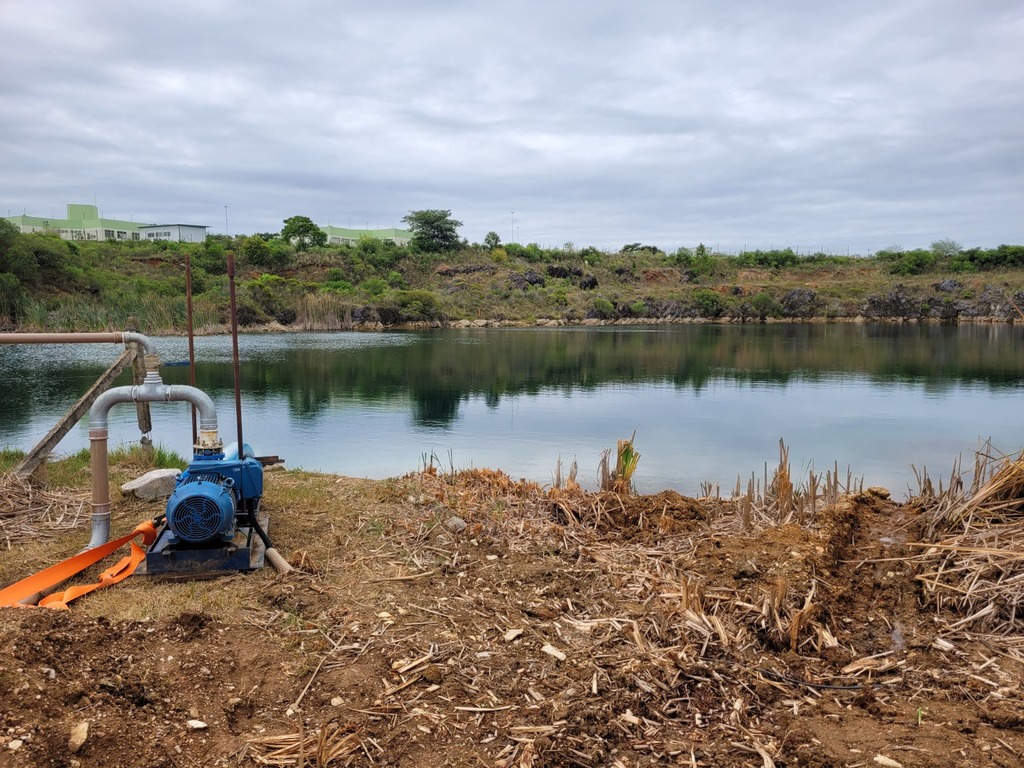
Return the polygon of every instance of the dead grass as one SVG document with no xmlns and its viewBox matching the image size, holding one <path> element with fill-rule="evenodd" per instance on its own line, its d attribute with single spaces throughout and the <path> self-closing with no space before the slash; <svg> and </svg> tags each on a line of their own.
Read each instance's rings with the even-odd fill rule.
<svg viewBox="0 0 1024 768">
<path fill-rule="evenodd" d="M 1024 625 L 1024 456 L 999 456 L 987 445 L 976 454 L 971 483 L 967 487 L 955 470 L 948 487 L 921 501 L 928 508 L 924 520 L 926 541 L 915 546 L 924 551 L 918 557 L 920 571 L 917 577 L 930 601 L 938 608 L 950 607 L 962 615 L 956 626 L 1008 636 L 1019 636 Z"/>
<path fill-rule="evenodd" d="M 115 650 L 104 644 L 89 661 L 89 678 L 104 660 L 141 652 L 194 658 L 165 687 L 174 715 L 149 705 L 136 722 L 178 718 L 191 707 L 231 708 L 230 728 L 210 718 L 232 763 L 285 766 L 342 765 L 636 766 L 645 765 L 837 765 L 896 754 L 906 766 L 956 762 L 1016 765 L 1024 745 L 1019 733 L 985 723 L 1018 721 L 1022 668 L 1013 638 L 961 622 L 967 609 L 949 602 L 918 607 L 904 547 L 881 541 L 911 534 L 914 519 L 879 492 L 864 492 L 836 470 L 802 479 L 792 477 L 784 444 L 777 464 L 728 497 L 716 491 L 694 500 L 669 491 L 649 496 L 581 490 L 572 477 L 547 488 L 486 469 L 440 472 L 436 466 L 385 483 L 290 471 L 268 472 L 264 505 L 271 517 L 270 536 L 298 570 L 284 580 L 269 570 L 210 582 L 162 584 L 140 579 L 92 594 L 73 610 L 145 635 L 157 620 L 164 629 L 157 650 L 138 638 Z M 258 668 L 273 675 L 274 686 L 255 687 L 249 673 L 208 663 L 258 643 Z M 1004 525 L 1009 499 L 989 492 L 987 510 L 945 515 L 953 526 Z M 183 616 L 206 615 L 209 628 L 197 644 L 162 648 L 176 637 L 189 637 Z M 128 718 L 133 710 L 96 692 L 90 706 L 108 718 Z M 115 498 L 115 525 L 125 527 L 149 511 Z M 234 704 L 183 698 L 199 684 L 214 699 L 231 684 Z M 190 761 L 213 757 L 183 743 Z M 996 484 L 1012 497 L 1015 485 L 1004 479 Z M 189 671 L 206 664 L 207 678 Z"/>
</svg>

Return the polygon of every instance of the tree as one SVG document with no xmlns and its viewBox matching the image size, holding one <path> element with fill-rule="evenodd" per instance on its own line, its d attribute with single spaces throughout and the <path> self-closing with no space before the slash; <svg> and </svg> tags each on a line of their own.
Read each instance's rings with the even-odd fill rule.
<svg viewBox="0 0 1024 768">
<path fill-rule="evenodd" d="M 962 246 L 954 240 L 950 239 L 941 239 L 931 243 L 931 250 L 937 257 L 941 258 L 952 259 L 958 256 L 962 250 Z"/>
<path fill-rule="evenodd" d="M 7 251 L 18 239 L 20 234 L 17 226 L 11 222 L 4 218 L 0 218 L 0 259 Z"/>
<path fill-rule="evenodd" d="M 0 328 L 4 327 L 10 323 L 15 323 L 23 315 L 27 297 L 19 279 L 13 274 L 5 272 L 0 272 Z"/>
<path fill-rule="evenodd" d="M 485 237 L 483 242 L 484 246 L 490 250 L 500 247 L 501 243 L 500 235 L 493 231 L 489 231 Z"/>
<path fill-rule="evenodd" d="M 458 228 L 462 226 L 462 222 L 452 219 L 450 210 L 429 209 L 418 211 L 412 211 L 402 219 L 412 233 L 411 244 L 412 250 L 429 253 L 441 253 L 456 250 L 461 242 L 457 232 Z"/>
<path fill-rule="evenodd" d="M 327 242 L 327 234 L 308 217 L 304 216 L 293 216 L 283 221 L 284 225 L 279 237 L 285 242 L 294 243 L 300 250 L 304 250 L 310 246 L 324 246 Z"/>
<path fill-rule="evenodd" d="M 291 260 L 290 249 L 276 239 L 268 244 L 261 236 L 253 236 L 242 239 L 241 252 L 247 263 L 251 265 L 271 269 L 281 269 L 287 267 Z"/>
</svg>

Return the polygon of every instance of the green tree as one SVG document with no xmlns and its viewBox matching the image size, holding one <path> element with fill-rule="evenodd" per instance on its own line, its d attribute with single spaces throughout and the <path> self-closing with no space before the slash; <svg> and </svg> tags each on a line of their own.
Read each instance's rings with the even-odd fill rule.
<svg viewBox="0 0 1024 768">
<path fill-rule="evenodd" d="M 304 250 L 310 246 L 324 246 L 327 242 L 327 234 L 308 217 L 304 216 L 293 216 L 283 221 L 284 225 L 279 236 L 285 242 L 294 243 L 300 250 Z"/>
<path fill-rule="evenodd" d="M 10 322 L 15 322 L 23 315 L 27 297 L 19 279 L 12 273 L 0 272 L 0 329 Z"/>
<path fill-rule="evenodd" d="M 461 242 L 457 232 L 458 228 L 462 226 L 462 222 L 451 219 L 451 210 L 429 209 L 428 210 L 412 211 L 402 219 L 412 233 L 411 246 L 413 250 L 428 253 L 442 253 L 455 250 L 459 247 Z"/>
<path fill-rule="evenodd" d="M 0 218 L 0 258 L 3 258 L 5 254 L 14 244 L 18 239 L 20 235 L 18 228 L 16 225 L 4 218 Z"/>
<path fill-rule="evenodd" d="M 270 266 L 271 256 L 271 252 L 269 247 L 264 239 L 258 236 L 243 238 L 241 249 L 243 256 L 248 263 L 254 266 Z"/>
<path fill-rule="evenodd" d="M 490 250 L 493 250 L 501 246 L 501 241 L 500 237 L 495 231 L 489 231 L 485 237 L 483 242 L 484 246 Z"/>
</svg>

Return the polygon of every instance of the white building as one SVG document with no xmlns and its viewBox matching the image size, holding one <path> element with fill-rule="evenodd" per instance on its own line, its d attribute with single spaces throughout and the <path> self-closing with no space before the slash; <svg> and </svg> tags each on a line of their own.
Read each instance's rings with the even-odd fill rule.
<svg viewBox="0 0 1024 768">
<path fill-rule="evenodd" d="M 160 225 L 138 225 L 139 240 L 159 240 L 179 242 L 205 242 L 207 226 L 179 224 L 164 224 Z"/>
</svg>

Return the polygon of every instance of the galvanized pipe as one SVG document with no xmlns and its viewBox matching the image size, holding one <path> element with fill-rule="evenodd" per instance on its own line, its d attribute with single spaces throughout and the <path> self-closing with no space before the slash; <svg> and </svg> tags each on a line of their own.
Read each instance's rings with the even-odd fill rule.
<svg viewBox="0 0 1024 768">
<path fill-rule="evenodd" d="M 142 402 L 179 401 L 191 402 L 199 413 L 199 439 L 194 447 L 196 451 L 217 452 L 223 447 L 218 435 L 218 425 L 215 407 L 211 398 L 199 389 L 186 385 L 165 385 L 160 379 L 158 372 L 147 368 L 146 379 L 142 385 L 115 387 L 100 395 L 90 410 L 89 422 L 90 458 L 93 484 L 92 493 L 92 533 L 88 548 L 92 548 L 106 543 L 109 539 L 110 519 L 109 471 L 107 444 L 108 436 L 108 412 L 117 403 Z"/>
</svg>

